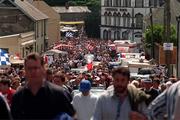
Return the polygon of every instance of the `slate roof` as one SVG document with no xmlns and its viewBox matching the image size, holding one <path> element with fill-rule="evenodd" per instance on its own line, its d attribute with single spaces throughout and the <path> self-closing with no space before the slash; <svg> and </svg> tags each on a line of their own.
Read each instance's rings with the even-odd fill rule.
<svg viewBox="0 0 180 120">
<path fill-rule="evenodd" d="M 88 8 L 87 6 L 69 6 L 68 10 L 66 7 L 52 7 L 56 12 L 61 13 L 90 13 L 91 12 Z"/>
<path fill-rule="evenodd" d="M 27 1 L 25 0 L 24 1 L 18 0 L 13 1 L 15 2 L 15 3 L 19 8 L 19 9 L 35 21 L 43 20 L 44 19 L 48 19 L 48 16 L 43 13 L 36 8 Z"/>
</svg>

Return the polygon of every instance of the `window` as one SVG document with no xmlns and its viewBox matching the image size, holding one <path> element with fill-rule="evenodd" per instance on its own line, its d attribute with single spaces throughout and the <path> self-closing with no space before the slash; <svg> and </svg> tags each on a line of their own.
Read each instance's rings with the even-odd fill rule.
<svg viewBox="0 0 180 120">
<path fill-rule="evenodd" d="M 124 13 L 122 17 L 123 19 L 123 27 L 126 27 L 126 14 Z"/>
<path fill-rule="evenodd" d="M 117 39 L 120 40 L 120 31 L 117 31 Z"/>
<path fill-rule="evenodd" d="M 137 7 L 142 8 L 144 5 L 144 0 L 136 0 L 135 5 Z M 150 0 L 150 1 L 151 1 L 152 0 Z"/>
<path fill-rule="evenodd" d="M 103 38 L 104 40 L 108 40 L 108 32 L 109 31 L 105 30 L 103 32 Z"/>
<path fill-rule="evenodd" d="M 128 38 L 128 32 L 126 31 L 125 30 L 122 34 L 122 39 L 127 40 Z"/>
<path fill-rule="evenodd" d="M 108 25 L 108 15 L 106 11 L 104 14 L 104 17 L 105 25 Z"/>
<path fill-rule="evenodd" d="M 38 39 L 39 35 L 39 23 L 37 21 L 36 26 L 37 24 L 36 29 L 37 33 L 36 31 L 36 36 Z"/>
<path fill-rule="evenodd" d="M 108 0 L 104 0 L 104 6 L 107 6 L 108 4 Z"/>
<path fill-rule="evenodd" d="M 154 7 L 154 1 L 156 0 L 149 0 L 149 7 Z"/>
<path fill-rule="evenodd" d="M 130 7 L 131 7 L 131 0 L 127 0 L 127 6 Z"/>
<path fill-rule="evenodd" d="M 112 5 L 112 0 L 108 0 L 108 6 L 111 7 Z"/>
<path fill-rule="evenodd" d="M 123 0 L 123 6 L 127 7 L 128 1 L 129 0 Z"/>
<path fill-rule="evenodd" d="M 43 38 L 44 34 L 44 22 L 46 21 L 42 21 L 41 24 L 41 35 Z"/>
<path fill-rule="evenodd" d="M 108 25 L 111 25 L 111 21 L 112 15 L 110 11 L 108 14 Z"/>
<path fill-rule="evenodd" d="M 114 34 L 114 39 L 116 40 L 120 40 L 120 32 L 119 31 L 115 31 Z"/>
<path fill-rule="evenodd" d="M 117 26 L 116 22 L 117 23 L 116 21 L 117 19 L 116 20 L 117 16 L 116 12 L 114 12 L 113 17 L 114 22 L 113 20 L 114 26 Z"/>
<path fill-rule="evenodd" d="M 121 14 L 119 12 L 117 18 L 118 19 L 117 22 L 118 24 L 116 25 L 121 26 Z"/>
<path fill-rule="evenodd" d="M 157 7 L 158 5 L 158 0 L 154 0 L 154 7 Z"/>
<path fill-rule="evenodd" d="M 121 0 L 117 0 L 117 6 L 121 6 Z"/>
<path fill-rule="evenodd" d="M 109 29 L 108 34 L 108 40 L 111 40 L 111 31 Z"/>
<path fill-rule="evenodd" d="M 117 31 L 115 31 L 114 34 L 114 40 L 117 40 Z"/>
<path fill-rule="evenodd" d="M 135 15 L 136 21 L 136 28 L 142 28 L 143 26 L 143 15 L 139 13 Z"/>
<path fill-rule="evenodd" d="M 117 7 L 118 5 L 118 1 L 121 1 L 119 0 L 113 0 L 113 6 Z"/>
<path fill-rule="evenodd" d="M 127 15 L 127 27 L 130 27 L 130 21 L 131 17 L 129 13 Z"/>
<path fill-rule="evenodd" d="M 41 44 L 41 51 L 40 52 L 42 53 L 44 51 L 43 44 Z"/>
</svg>

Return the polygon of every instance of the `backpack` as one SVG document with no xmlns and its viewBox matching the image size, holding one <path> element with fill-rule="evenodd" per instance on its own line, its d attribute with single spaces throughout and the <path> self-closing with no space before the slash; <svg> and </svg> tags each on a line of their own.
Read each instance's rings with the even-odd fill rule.
<svg viewBox="0 0 180 120">
<path fill-rule="evenodd" d="M 134 86 L 130 86 L 129 84 L 128 89 L 128 94 L 130 102 L 131 108 L 132 110 L 138 112 L 138 107 L 140 103 L 145 102 L 148 98 L 149 100 L 150 95 L 147 95 L 145 92 L 133 87 Z"/>
</svg>

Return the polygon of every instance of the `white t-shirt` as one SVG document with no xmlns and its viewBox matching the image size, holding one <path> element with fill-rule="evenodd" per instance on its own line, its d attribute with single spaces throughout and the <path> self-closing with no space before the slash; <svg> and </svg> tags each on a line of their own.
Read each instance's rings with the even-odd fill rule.
<svg viewBox="0 0 180 120">
<path fill-rule="evenodd" d="M 75 95 L 72 102 L 74 108 L 75 108 L 77 115 L 78 120 L 90 120 L 92 117 L 94 113 L 97 100 L 98 97 L 91 93 L 87 96 L 83 96 L 82 93 L 78 93 L 80 94 Z"/>
</svg>

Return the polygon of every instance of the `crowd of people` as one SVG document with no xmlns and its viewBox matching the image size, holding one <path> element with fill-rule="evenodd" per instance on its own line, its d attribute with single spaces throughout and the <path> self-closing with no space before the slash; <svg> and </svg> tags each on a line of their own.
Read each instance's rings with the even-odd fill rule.
<svg viewBox="0 0 180 120">
<path fill-rule="evenodd" d="M 34 119 L 75 120 L 73 119 L 82 120 L 166 120 L 179 120 L 180 118 L 178 113 L 179 107 L 179 83 L 177 79 L 173 77 L 171 78 L 166 78 L 160 68 L 159 70 L 148 78 L 137 78 L 131 77 L 129 69 L 125 67 L 119 67 L 111 69 L 108 64 L 110 62 L 119 60 L 117 54 L 114 50 L 109 48 L 108 45 L 113 41 L 100 41 L 93 39 L 85 39 L 81 41 L 76 39 L 63 42 L 63 44 L 74 46 L 68 49 L 67 48 L 68 55 L 59 57 L 54 59 L 53 63 L 45 67 L 44 59 L 38 53 L 30 53 L 25 59 L 24 65 L 21 69 L 12 67 L 3 69 L 0 70 L 0 119 Z M 85 57 L 86 54 L 93 54 L 94 56 L 93 60 L 101 62 L 99 65 L 95 66 L 90 70 L 85 72 L 75 72 L 71 71 L 71 68 L 79 68 L 87 64 Z M 91 87 L 102 87 L 105 91 L 99 96 L 91 92 Z M 81 91 L 78 94 L 72 95 L 74 89 Z"/>
<path fill-rule="evenodd" d="M 117 60 L 116 51 L 112 49 L 111 48 L 107 46 L 113 42 L 111 41 L 101 41 L 98 39 L 94 39 L 84 38 L 83 40 L 77 39 L 68 39 L 65 41 L 58 42 L 48 49 L 51 49 L 56 46 L 62 44 L 64 44 L 68 46 L 73 46 L 71 47 L 67 47 L 61 48 L 62 52 L 64 50 L 68 52 L 68 54 L 67 55 L 56 58 L 51 66 L 58 67 L 63 67 L 63 69 L 68 70 L 71 68 L 74 68 L 83 66 L 86 64 L 85 55 L 89 54 L 93 54 L 94 55 L 94 59 L 95 61 L 99 61 L 106 62 L 115 61 L 116 58 Z"/>
</svg>

